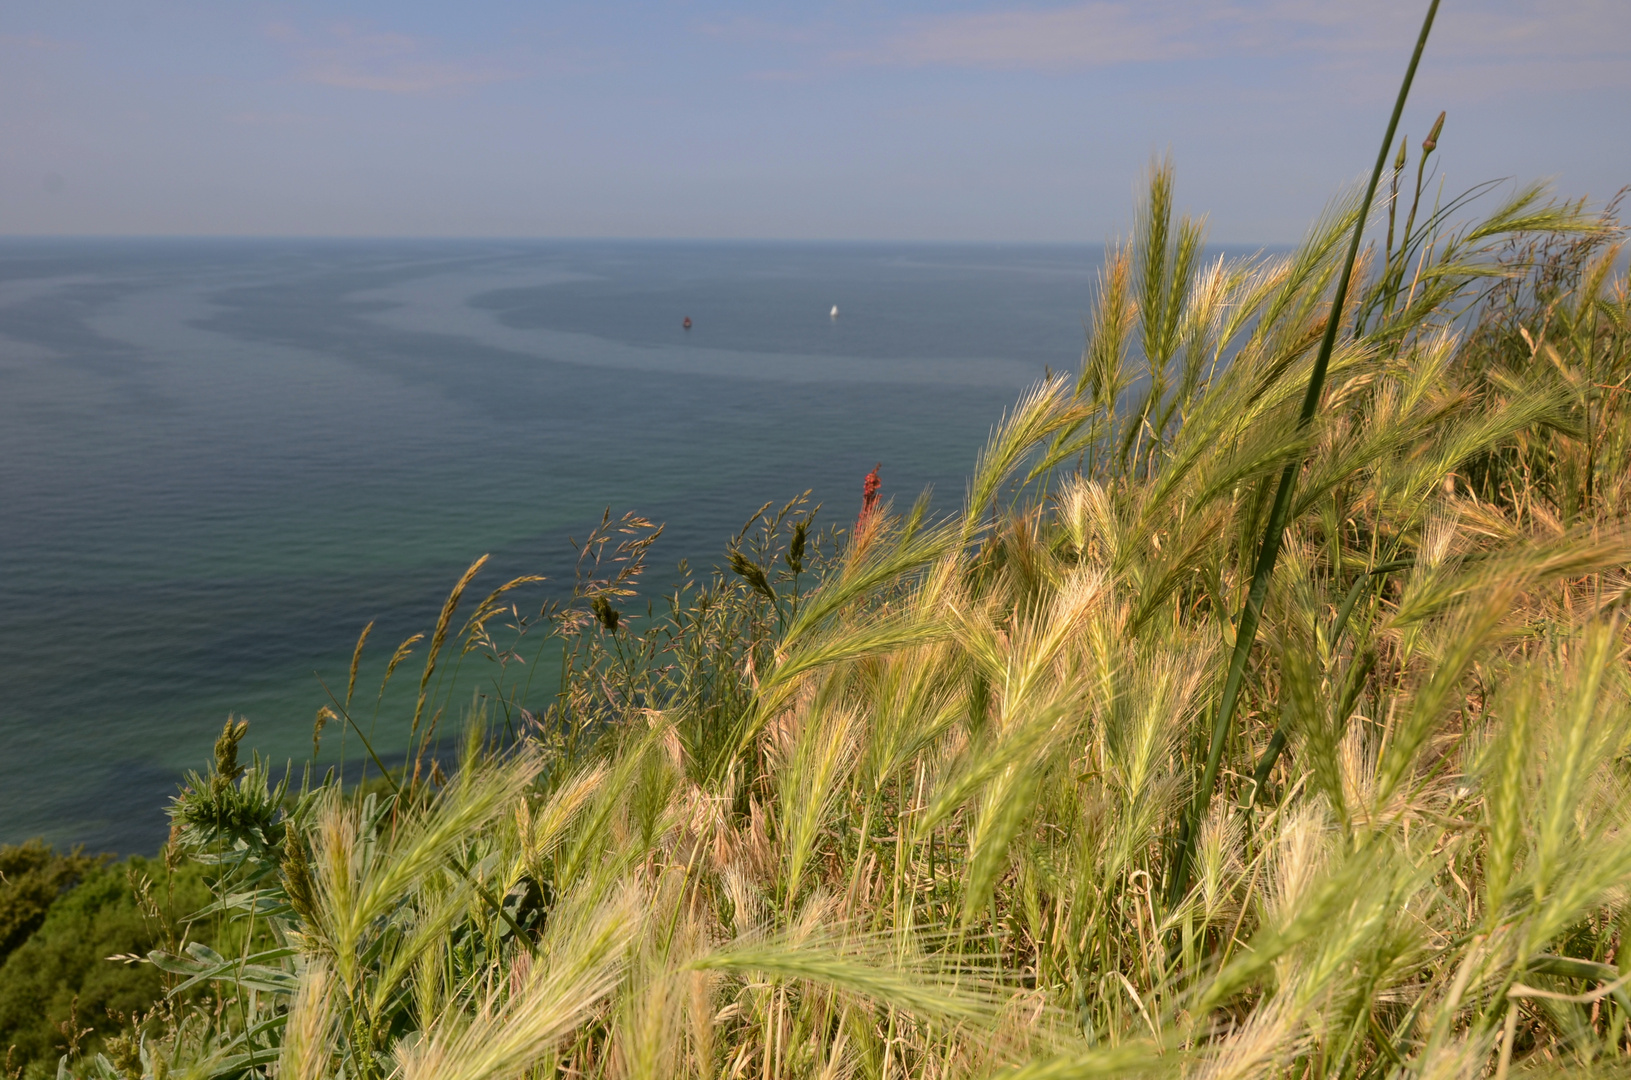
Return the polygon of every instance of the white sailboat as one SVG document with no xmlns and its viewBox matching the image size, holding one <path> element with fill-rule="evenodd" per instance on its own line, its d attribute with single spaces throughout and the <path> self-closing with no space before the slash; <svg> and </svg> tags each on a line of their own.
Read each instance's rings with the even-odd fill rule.
<svg viewBox="0 0 1631 1080">
<path fill-rule="evenodd" d="M 831 308 L 830 317 L 834 319 L 839 318 L 839 309 L 836 304 Z"/>
</svg>

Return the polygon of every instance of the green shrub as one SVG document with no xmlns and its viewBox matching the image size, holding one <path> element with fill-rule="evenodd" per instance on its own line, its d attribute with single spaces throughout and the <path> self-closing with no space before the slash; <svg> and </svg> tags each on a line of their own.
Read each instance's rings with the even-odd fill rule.
<svg viewBox="0 0 1631 1080">
<path fill-rule="evenodd" d="M 78 866 L 83 876 L 78 885 L 51 903 L 32 934 L 10 951 L 0 969 L 0 1047 L 15 1047 L 12 1065 L 25 1067 L 29 1075 L 54 1073 L 56 1059 L 68 1042 L 68 1029 L 84 1032 L 80 1045 L 88 1048 L 123 1027 L 128 1016 L 151 1009 L 164 993 L 162 974 L 151 965 L 109 962 L 111 956 L 145 954 L 179 931 L 179 920 L 210 902 L 201 867 L 187 866 L 169 870 L 161 862 L 137 857 L 109 866 L 78 856 L 53 856 L 42 862 L 43 845 L 24 845 L 23 849 L 7 849 L 6 855 L 26 848 L 37 867 Z"/>
<path fill-rule="evenodd" d="M 60 854 L 36 838 L 21 845 L 0 845 L 0 962 L 25 941 L 44 921 L 51 906 L 89 871 L 101 864 L 102 859 L 83 855 L 76 849 L 68 854 Z"/>
</svg>

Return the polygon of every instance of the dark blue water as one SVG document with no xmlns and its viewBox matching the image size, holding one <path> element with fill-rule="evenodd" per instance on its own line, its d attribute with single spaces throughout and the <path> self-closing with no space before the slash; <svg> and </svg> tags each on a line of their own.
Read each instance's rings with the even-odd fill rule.
<svg viewBox="0 0 1631 1080">
<path fill-rule="evenodd" d="M 251 720 L 250 744 L 280 760 L 309 754 L 313 714 L 344 676 L 358 630 L 373 618 L 375 661 L 410 632 L 429 630 L 449 586 L 477 554 L 494 555 L 479 587 L 528 570 L 571 579 L 569 535 L 581 537 L 607 506 L 666 522 L 649 585 L 661 586 L 680 557 L 707 567 L 755 506 L 812 489 L 833 521 L 853 519 L 864 473 L 880 461 L 886 493 L 906 501 L 930 484 L 953 506 L 989 427 L 1044 369 L 1076 366 L 1099 252 L 1088 248 L 636 243 L 77 241 L 0 241 L 0 843 L 35 837 L 117 851 L 154 850 L 166 832 L 162 809 L 183 768 L 201 768 L 229 711 Z M 401 715 L 379 720 L 382 750 L 404 746 Z"/>
</svg>

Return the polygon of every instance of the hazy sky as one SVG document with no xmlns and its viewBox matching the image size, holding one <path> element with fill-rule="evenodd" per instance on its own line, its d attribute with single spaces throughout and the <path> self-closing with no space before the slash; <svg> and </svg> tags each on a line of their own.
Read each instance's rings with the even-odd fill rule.
<svg viewBox="0 0 1631 1080">
<path fill-rule="evenodd" d="M 595 2 L 476 0 L 311 3 L 6 0 L 0 6 L 0 234 L 142 234 L 712 237 L 1100 241 L 1125 229 L 1136 180 L 1154 152 L 1170 149 L 1178 165 L 1180 203 L 1210 216 L 1213 240 L 1248 243 L 1293 241 L 1336 188 L 1368 170 L 1425 5 L 1420 0 L 1093 0 L 1087 3 Z M 1552 177 L 1562 192 L 1604 198 L 1631 179 L 1631 0 L 1445 0 L 1403 128 L 1418 143 L 1440 108 L 1450 112 L 1439 153 L 1449 191 L 1493 176 Z"/>
</svg>

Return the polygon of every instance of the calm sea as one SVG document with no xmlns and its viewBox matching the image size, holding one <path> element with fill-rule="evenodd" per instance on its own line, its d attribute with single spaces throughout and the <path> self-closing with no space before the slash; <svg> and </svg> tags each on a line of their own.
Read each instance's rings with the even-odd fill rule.
<svg viewBox="0 0 1631 1080">
<path fill-rule="evenodd" d="M 477 554 L 492 553 L 486 584 L 523 571 L 570 579 L 572 547 L 607 507 L 667 522 L 648 584 L 662 586 L 681 557 L 707 567 L 755 507 L 811 488 L 830 522 L 854 517 L 864 473 L 880 461 L 885 493 L 905 502 L 932 484 L 944 508 L 957 503 L 977 449 L 1005 408 L 1046 368 L 1075 368 L 1100 252 L 1087 248 L 787 244 L 0 240 L 0 843 L 34 837 L 121 852 L 156 850 L 167 830 L 162 808 L 185 768 L 201 768 L 229 711 L 251 720 L 249 744 L 281 760 L 309 756 L 312 720 L 328 686 L 341 685 L 358 630 L 375 619 L 374 653 L 431 624 L 450 585 Z M 401 750 L 400 717 L 381 718 L 383 750 Z M 339 751 L 331 729 L 323 757 Z"/>
</svg>

